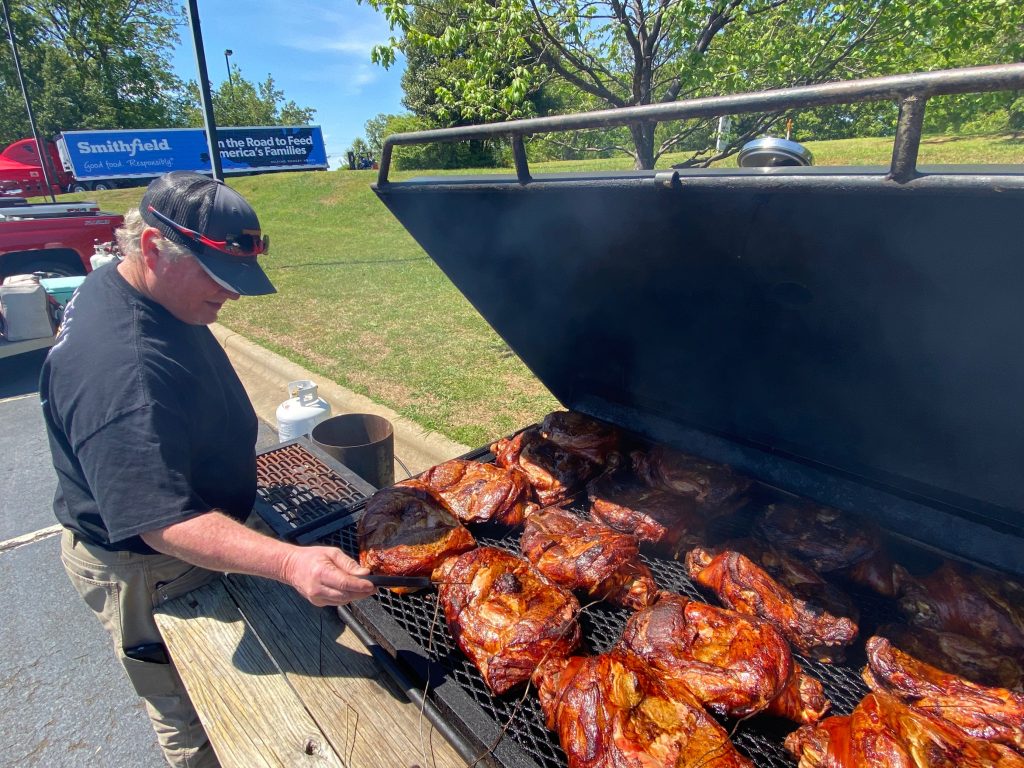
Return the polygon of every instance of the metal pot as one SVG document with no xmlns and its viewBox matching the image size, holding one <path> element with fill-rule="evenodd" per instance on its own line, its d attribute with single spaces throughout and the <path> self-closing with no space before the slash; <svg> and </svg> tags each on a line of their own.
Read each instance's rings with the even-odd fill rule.
<svg viewBox="0 0 1024 768">
<path fill-rule="evenodd" d="M 738 156 L 738 163 L 740 167 L 813 166 L 813 155 L 807 148 L 797 142 L 786 139 L 770 137 L 765 137 L 748 142 L 740 150 Z"/>
</svg>

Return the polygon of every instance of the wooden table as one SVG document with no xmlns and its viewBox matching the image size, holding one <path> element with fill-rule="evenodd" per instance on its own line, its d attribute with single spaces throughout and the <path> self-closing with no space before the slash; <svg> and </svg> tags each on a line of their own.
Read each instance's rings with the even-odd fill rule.
<svg viewBox="0 0 1024 768">
<path fill-rule="evenodd" d="M 398 767 L 447 768 L 467 765 L 396 685 L 332 609 L 317 609 L 284 585 L 255 577 L 227 575 L 156 610 L 156 621 L 224 768 L 299 766 L 394 768 Z"/>
<path fill-rule="evenodd" d="M 10 342 L 0 338 L 0 359 L 53 346 L 55 341 L 53 336 L 46 337 L 22 341 Z"/>
</svg>

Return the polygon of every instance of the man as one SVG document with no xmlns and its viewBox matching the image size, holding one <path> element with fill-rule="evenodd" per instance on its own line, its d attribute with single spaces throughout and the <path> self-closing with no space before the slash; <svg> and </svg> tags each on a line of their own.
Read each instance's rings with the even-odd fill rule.
<svg viewBox="0 0 1024 768">
<path fill-rule="evenodd" d="M 124 260 L 95 270 L 68 305 L 58 338 L 42 369 L 40 393 L 58 485 L 53 508 L 63 527 L 62 560 L 73 584 L 113 638 L 116 653 L 145 704 L 168 763 L 174 766 L 217 766 L 217 761 L 172 662 L 168 659 L 152 614 L 153 607 L 202 585 L 221 572 L 247 573 L 288 583 L 316 606 L 341 605 L 374 593 L 365 569 L 333 547 L 295 547 L 243 526 L 255 498 L 257 420 L 249 400 L 227 358 L 208 328 L 226 301 L 276 291 L 256 260 L 270 244 L 251 206 L 232 188 L 197 173 L 173 172 L 154 180 L 116 235 Z"/>
</svg>

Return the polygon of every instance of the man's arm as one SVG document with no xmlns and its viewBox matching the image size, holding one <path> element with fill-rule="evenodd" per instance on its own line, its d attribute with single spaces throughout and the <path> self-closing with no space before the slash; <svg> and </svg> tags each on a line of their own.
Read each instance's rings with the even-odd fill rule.
<svg viewBox="0 0 1024 768">
<path fill-rule="evenodd" d="M 144 541 L 155 550 L 209 570 L 253 575 L 273 579 L 291 586 L 316 606 L 341 605 L 372 595 L 375 587 L 360 577 L 370 572 L 336 548 L 320 546 L 302 547 L 280 541 L 253 530 L 215 510 L 141 535 Z"/>
</svg>

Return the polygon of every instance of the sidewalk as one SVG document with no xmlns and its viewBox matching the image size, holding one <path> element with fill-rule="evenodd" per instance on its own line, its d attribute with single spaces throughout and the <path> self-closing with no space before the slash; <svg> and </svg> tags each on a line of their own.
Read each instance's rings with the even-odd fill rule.
<svg viewBox="0 0 1024 768">
<path fill-rule="evenodd" d="M 288 398 L 287 385 L 290 381 L 308 379 L 317 383 L 320 396 L 331 405 L 333 416 L 348 413 L 365 413 L 378 415 L 390 421 L 394 429 L 395 453 L 414 475 L 437 464 L 468 452 L 471 447 L 454 442 L 437 433 L 427 431 L 391 410 L 319 376 L 286 359 L 251 342 L 242 336 L 218 324 L 209 327 L 228 355 L 248 393 L 259 419 L 276 426 L 276 408 Z M 403 479 L 407 474 L 396 461 L 395 479 Z"/>
</svg>

